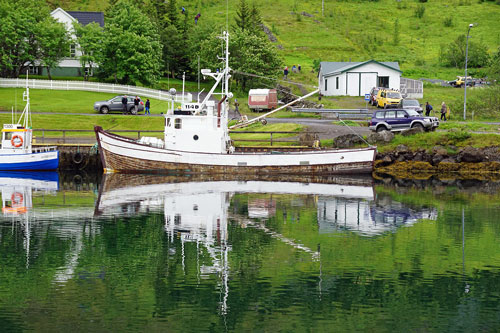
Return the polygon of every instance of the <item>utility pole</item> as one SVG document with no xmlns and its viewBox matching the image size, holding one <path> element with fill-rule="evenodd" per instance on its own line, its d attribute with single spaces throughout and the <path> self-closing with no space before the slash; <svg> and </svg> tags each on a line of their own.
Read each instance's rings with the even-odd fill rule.
<svg viewBox="0 0 500 333">
<path fill-rule="evenodd" d="M 465 70 L 464 89 L 464 122 L 466 119 L 466 102 L 467 84 L 467 71 L 468 53 L 468 43 L 470 30 L 473 26 L 473 24 L 469 24 L 469 26 L 466 39 L 466 51 L 465 66 Z"/>
<path fill-rule="evenodd" d="M 200 89 L 200 57 L 198 54 L 198 92 Z"/>
</svg>

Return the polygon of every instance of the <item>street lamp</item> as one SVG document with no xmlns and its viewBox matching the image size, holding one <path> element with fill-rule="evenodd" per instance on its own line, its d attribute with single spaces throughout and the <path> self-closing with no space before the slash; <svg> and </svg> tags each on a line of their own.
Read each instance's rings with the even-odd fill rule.
<svg viewBox="0 0 500 333">
<path fill-rule="evenodd" d="M 466 51 L 465 66 L 465 70 L 464 89 L 464 122 L 466 119 L 466 101 L 467 83 L 467 71 L 468 53 L 468 43 L 470 30 L 473 26 L 472 22 L 469 26 L 466 39 Z"/>
</svg>

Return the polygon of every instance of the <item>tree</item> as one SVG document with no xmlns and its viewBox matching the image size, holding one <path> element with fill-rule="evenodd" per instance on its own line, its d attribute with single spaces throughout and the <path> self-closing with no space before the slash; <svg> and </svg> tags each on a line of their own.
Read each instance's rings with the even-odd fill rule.
<svg viewBox="0 0 500 333">
<path fill-rule="evenodd" d="M 2 0 L 0 3 L 0 17 L 2 18 L 0 26 L 0 76 L 5 77 L 18 77 L 20 73 L 25 73 L 26 69 L 38 59 L 39 53 L 39 42 L 38 37 L 40 33 L 39 29 L 44 26 L 38 23 L 48 19 L 49 13 L 46 3 L 42 0 Z"/>
<path fill-rule="evenodd" d="M 400 38 L 399 35 L 399 29 L 400 31 L 399 25 L 399 21 L 397 17 L 394 23 L 394 29 L 393 40 L 393 44 L 397 46 L 399 43 Z"/>
<path fill-rule="evenodd" d="M 101 58 L 101 53 L 104 36 L 104 31 L 98 23 L 94 22 L 90 23 L 85 26 L 82 25 L 77 22 L 76 21 L 73 25 L 78 44 L 80 48 L 81 54 L 80 59 L 80 63 L 84 73 L 87 67 L 91 73 L 93 71 L 93 67 L 98 63 Z M 85 74 L 85 80 L 88 80 L 88 76 Z"/>
<path fill-rule="evenodd" d="M 265 77 L 274 78 L 280 74 L 282 65 L 282 60 L 278 55 L 275 48 L 264 36 L 258 35 L 253 35 L 246 31 L 236 30 L 230 36 L 229 53 L 230 51 L 230 66 L 233 70 L 233 78 L 238 85 L 244 90 L 250 87 L 258 87 L 267 86 L 272 82 L 259 77 Z M 220 38 L 217 38 L 218 34 L 214 33 L 200 44 L 200 60 L 201 68 L 208 68 L 213 69 L 222 68 L 223 64 L 218 60 L 217 56 L 221 56 Z M 195 68 L 194 62 L 191 67 Z"/>
<path fill-rule="evenodd" d="M 251 8 L 249 21 L 250 29 L 255 33 L 262 31 L 260 27 L 262 24 L 262 18 L 259 11 L 257 6 L 256 5 L 254 1 Z"/>
<path fill-rule="evenodd" d="M 250 27 L 250 10 L 247 5 L 246 0 L 240 0 L 239 3 L 235 18 L 236 26 L 242 31 L 248 30 Z"/>
<path fill-rule="evenodd" d="M 465 66 L 466 47 L 466 35 L 460 35 L 451 43 L 441 48 L 440 61 L 444 66 L 462 68 Z M 488 50 L 487 46 L 480 42 L 476 42 L 469 40 L 468 55 L 468 67 L 478 68 L 483 67 L 488 65 L 489 59 Z"/>
<path fill-rule="evenodd" d="M 174 25 L 177 28 L 179 28 L 179 24 L 177 8 L 176 0 L 169 0 L 168 6 L 167 9 L 167 15 L 170 22 L 170 24 Z"/>
<path fill-rule="evenodd" d="M 38 56 L 42 66 L 46 67 L 49 80 L 52 79 L 50 70 L 58 65 L 58 64 L 62 58 L 67 56 L 69 51 L 70 41 L 66 28 L 62 23 L 55 21 L 52 17 L 48 16 L 45 20 L 38 23 L 37 29 L 38 33 L 37 37 L 38 43 Z"/>
<path fill-rule="evenodd" d="M 492 57 L 488 73 L 489 80 L 493 83 L 498 84 L 500 83 L 500 47 L 499 47 L 496 53 Z"/>
<path fill-rule="evenodd" d="M 117 3 L 110 12 L 111 14 L 107 21 L 105 30 L 102 56 L 99 62 L 100 71 L 99 72 L 101 76 L 112 76 L 115 82 L 128 83 L 140 82 L 144 84 L 151 84 L 156 82 L 160 73 L 161 57 L 162 49 L 159 35 L 156 28 L 150 20 L 144 20 L 144 16 L 142 12 L 131 3 L 125 0 Z"/>
</svg>

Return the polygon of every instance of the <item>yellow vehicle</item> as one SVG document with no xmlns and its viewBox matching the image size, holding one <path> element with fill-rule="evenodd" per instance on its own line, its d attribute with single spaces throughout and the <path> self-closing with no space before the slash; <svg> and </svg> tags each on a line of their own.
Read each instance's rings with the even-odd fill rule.
<svg viewBox="0 0 500 333">
<path fill-rule="evenodd" d="M 383 90 L 379 90 L 377 94 L 377 107 L 384 108 L 397 107 L 400 102 L 402 98 L 402 96 L 400 92 L 394 90 L 390 90 L 384 89 Z"/>
<path fill-rule="evenodd" d="M 463 87 L 465 83 L 465 77 L 463 76 L 457 76 L 457 79 L 453 81 L 450 81 L 449 84 L 455 87 Z M 468 76 L 467 79 L 467 85 L 469 86 L 473 86 L 475 85 L 475 81 L 473 81 L 472 77 Z"/>
</svg>

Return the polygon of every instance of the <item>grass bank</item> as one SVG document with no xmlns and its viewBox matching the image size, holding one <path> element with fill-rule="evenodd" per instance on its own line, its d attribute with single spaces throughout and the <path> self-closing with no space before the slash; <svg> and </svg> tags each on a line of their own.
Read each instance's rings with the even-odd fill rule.
<svg viewBox="0 0 500 333">
<path fill-rule="evenodd" d="M 412 150 L 424 149 L 430 152 L 434 146 L 445 146 L 450 154 L 453 154 L 457 152 L 454 147 L 459 148 L 469 146 L 480 148 L 492 146 L 500 146 L 500 135 L 494 134 L 477 134 L 464 131 L 448 131 L 446 132 L 427 132 L 409 136 L 396 135 L 392 142 L 385 144 L 378 144 L 377 147 L 378 151 L 382 153 L 389 152 L 395 150 L 398 145 L 403 145 L 407 146 Z"/>
<path fill-rule="evenodd" d="M 107 100 L 118 95 L 115 93 L 103 93 L 83 91 L 30 89 L 30 96 L 31 110 L 34 112 L 59 113 L 83 113 L 96 114 L 97 112 L 93 110 L 93 106 L 96 101 L 100 101 Z M 25 105 L 23 97 L 24 88 L 0 88 L 0 111 L 9 111 L 13 108 L 18 111 L 22 111 Z M 166 111 L 169 105 L 168 101 L 161 101 L 150 97 L 151 105 L 151 113 L 159 114 Z M 140 96 L 144 101 L 147 98 Z"/>
</svg>

